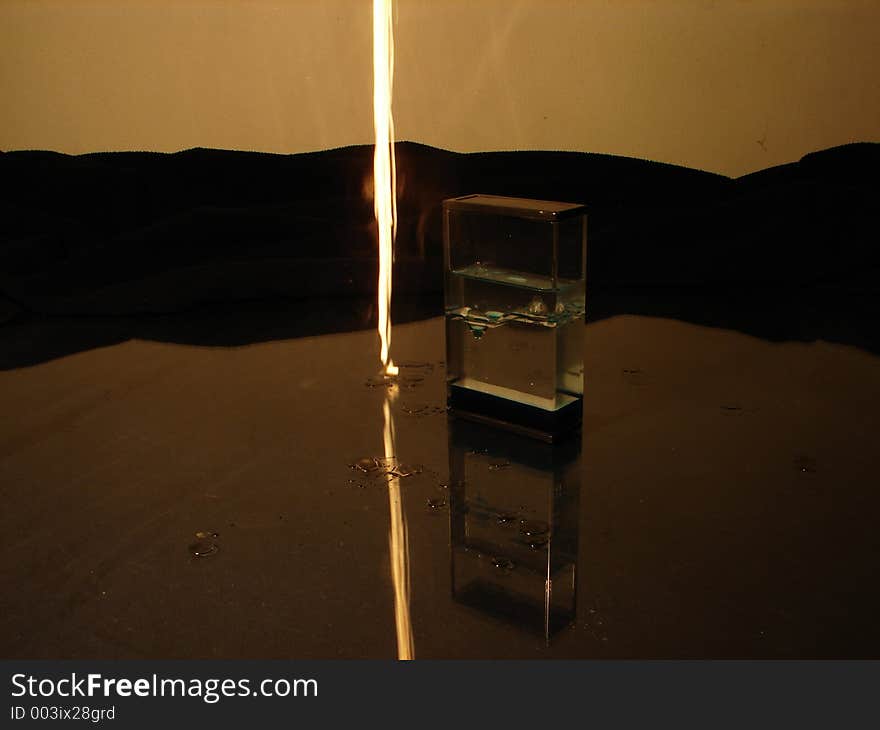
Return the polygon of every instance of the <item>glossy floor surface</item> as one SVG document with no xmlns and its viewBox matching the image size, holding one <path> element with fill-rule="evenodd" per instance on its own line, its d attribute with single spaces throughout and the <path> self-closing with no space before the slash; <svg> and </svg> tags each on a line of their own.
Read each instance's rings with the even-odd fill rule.
<svg viewBox="0 0 880 730">
<path fill-rule="evenodd" d="M 432 319 L 395 326 L 393 348 L 406 380 L 395 392 L 364 385 L 378 369 L 376 335 L 371 331 L 313 336 L 232 347 L 211 347 L 132 340 L 0 372 L 0 655 L 9 658 L 392 658 L 408 652 L 417 658 L 864 657 L 880 655 L 876 574 L 880 546 L 877 435 L 880 430 L 880 361 L 856 347 L 825 343 L 772 343 L 740 333 L 653 317 L 615 316 L 585 327 L 585 422 L 581 448 L 550 456 L 550 467 L 518 462 L 515 444 L 504 458 L 450 437 L 445 404 L 442 319 Z M 543 582 L 490 546 L 511 537 L 520 551 L 548 549 L 543 540 L 529 546 L 527 525 L 542 521 L 545 507 L 566 530 L 559 585 L 573 580 L 575 594 L 553 593 L 566 604 L 547 621 Z M 458 542 L 464 518 L 482 520 L 489 549 L 474 551 Z M 576 499 L 552 506 L 553 458 Z M 476 599 L 455 582 L 469 569 L 494 589 Z M 483 478 L 492 494 L 482 512 L 460 508 L 483 498 L 465 491 Z M 370 459 L 394 456 L 398 476 L 374 472 Z M 385 454 L 386 399 L 395 434 L 394 455 Z"/>
</svg>

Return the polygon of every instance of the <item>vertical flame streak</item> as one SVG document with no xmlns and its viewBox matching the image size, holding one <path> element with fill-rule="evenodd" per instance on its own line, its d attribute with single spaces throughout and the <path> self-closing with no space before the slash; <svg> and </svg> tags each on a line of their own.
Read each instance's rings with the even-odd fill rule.
<svg viewBox="0 0 880 730">
<path fill-rule="evenodd" d="M 391 302 L 393 250 L 397 218 L 396 195 L 396 173 L 392 103 L 394 54 L 392 20 L 392 0 L 373 0 L 373 102 L 375 141 L 374 160 L 374 209 L 378 230 L 379 260 L 378 287 L 378 328 L 381 364 L 386 375 L 396 375 L 398 371 L 390 356 L 391 334 L 390 306 Z M 389 547 L 394 601 L 396 634 L 399 660 L 414 659 L 414 646 L 410 615 L 409 547 L 399 479 L 393 476 L 388 482 L 390 521 Z M 394 423 L 390 407 L 391 391 L 383 403 L 384 428 L 383 435 L 385 456 L 389 462 L 396 454 Z"/>
<path fill-rule="evenodd" d="M 385 373 L 389 375 L 398 374 L 390 356 L 391 334 L 390 309 L 392 290 L 393 245 L 396 232 L 397 213 L 396 200 L 396 169 L 394 149 L 394 129 L 392 111 L 392 97 L 394 62 L 394 53 L 392 19 L 392 0 L 373 0 L 373 103 L 375 142 L 374 159 L 374 211 L 378 226 L 379 260 L 378 293 L 378 329 L 381 348 L 380 357 Z"/>
<path fill-rule="evenodd" d="M 410 616 L 410 592 L 409 551 L 406 521 L 404 516 L 400 483 L 398 477 L 393 477 L 388 481 L 390 518 L 390 530 L 389 545 L 392 583 L 394 590 L 395 619 L 398 651 L 398 659 L 409 660 L 414 658 L 414 644 Z M 383 405 L 384 421 L 384 440 L 386 457 L 393 456 L 395 449 L 395 436 L 393 419 L 390 410 L 389 402 L 387 397 Z"/>
</svg>

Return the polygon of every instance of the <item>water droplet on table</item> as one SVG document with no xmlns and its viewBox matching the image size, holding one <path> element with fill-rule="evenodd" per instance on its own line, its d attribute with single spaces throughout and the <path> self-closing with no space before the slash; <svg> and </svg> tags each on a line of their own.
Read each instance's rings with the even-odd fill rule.
<svg viewBox="0 0 880 730">
<path fill-rule="evenodd" d="M 190 554 L 194 557 L 207 557 L 216 554 L 220 547 L 214 542 L 203 540 L 200 541 L 192 543 L 188 547 Z"/>
<path fill-rule="evenodd" d="M 815 473 L 817 469 L 817 465 L 815 460 L 808 456 L 800 456 L 795 459 L 795 465 L 797 470 L 802 473 Z"/>
<path fill-rule="evenodd" d="M 386 388 L 390 388 L 398 384 L 398 376 L 394 375 L 391 375 L 381 372 L 368 378 L 365 382 L 365 386 L 372 388 L 382 387 Z"/>
<path fill-rule="evenodd" d="M 510 560 L 506 558 L 500 557 L 493 557 L 492 560 L 492 566 L 501 571 L 506 572 L 510 572 L 514 570 L 515 564 Z"/>
<path fill-rule="evenodd" d="M 521 521 L 519 530 L 524 535 L 530 537 L 547 535 L 549 531 L 549 525 L 545 522 L 530 520 Z"/>
<path fill-rule="evenodd" d="M 506 461 L 501 461 L 493 462 L 489 464 L 489 470 L 494 471 L 505 469 L 511 467 L 511 462 L 504 460 Z"/>
<path fill-rule="evenodd" d="M 350 469 L 355 469 L 364 473 L 368 473 L 374 471 L 378 468 L 377 460 L 373 457 L 364 457 L 349 465 Z"/>
<path fill-rule="evenodd" d="M 442 498 L 427 498 L 427 506 L 432 510 L 437 510 L 441 509 L 445 507 L 447 503 L 446 499 L 441 497 Z"/>
</svg>

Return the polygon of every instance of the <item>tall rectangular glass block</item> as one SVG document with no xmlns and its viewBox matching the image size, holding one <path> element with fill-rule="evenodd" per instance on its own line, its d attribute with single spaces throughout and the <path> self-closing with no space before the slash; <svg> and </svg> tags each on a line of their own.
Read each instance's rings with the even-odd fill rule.
<svg viewBox="0 0 880 730">
<path fill-rule="evenodd" d="M 582 412 L 586 245 L 586 214 L 583 205 L 488 195 L 470 195 L 444 201 L 445 303 L 449 406 L 461 416 L 508 425 L 548 441 L 580 423 Z"/>
<path fill-rule="evenodd" d="M 472 421 L 452 418 L 449 431 L 450 489 L 450 538 L 452 589 L 454 601 L 549 640 L 555 634 L 576 619 L 579 504 L 581 473 L 581 434 L 575 431 L 570 438 L 551 444 Z"/>
</svg>

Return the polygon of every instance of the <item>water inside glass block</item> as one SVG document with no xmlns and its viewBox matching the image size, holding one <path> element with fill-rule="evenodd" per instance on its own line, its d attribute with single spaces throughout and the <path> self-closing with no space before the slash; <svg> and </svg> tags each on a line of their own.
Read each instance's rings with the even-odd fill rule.
<svg viewBox="0 0 880 730">
<path fill-rule="evenodd" d="M 450 387 L 466 389 L 506 399 L 547 411 L 555 411 L 580 399 L 583 391 L 584 280 L 553 279 L 538 274 L 508 269 L 477 262 L 461 269 L 448 271 L 446 286 L 446 337 Z"/>
</svg>

